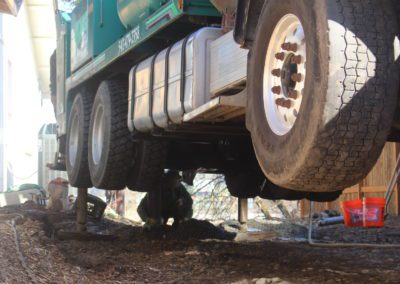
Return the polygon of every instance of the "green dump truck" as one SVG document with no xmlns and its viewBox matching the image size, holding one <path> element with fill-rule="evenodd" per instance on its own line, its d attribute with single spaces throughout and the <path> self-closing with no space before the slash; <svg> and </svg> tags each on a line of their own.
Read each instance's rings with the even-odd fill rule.
<svg viewBox="0 0 400 284">
<path fill-rule="evenodd" d="M 326 201 L 337 198 L 343 189 L 362 180 L 377 160 L 386 141 L 399 141 L 400 120 L 398 116 L 399 62 L 400 40 L 395 1 L 381 0 L 138 0 L 81 0 L 71 12 L 56 11 L 58 38 L 52 87 L 58 124 L 59 149 L 56 165 L 66 168 L 72 186 L 117 190 L 127 187 L 132 190 L 149 192 L 158 187 L 164 169 L 191 171 L 201 168 L 203 172 L 224 173 L 229 191 L 235 196 L 244 198 L 258 196 L 273 199 L 303 199 Z"/>
</svg>

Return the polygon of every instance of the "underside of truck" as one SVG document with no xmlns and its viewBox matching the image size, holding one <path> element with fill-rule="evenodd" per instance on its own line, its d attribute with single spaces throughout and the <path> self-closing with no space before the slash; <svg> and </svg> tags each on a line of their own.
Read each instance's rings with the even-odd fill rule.
<svg viewBox="0 0 400 284">
<path fill-rule="evenodd" d="M 57 11 L 58 42 L 53 70 L 58 75 L 53 77 L 54 95 L 57 99 L 56 115 L 59 127 L 59 152 L 56 158 L 56 166 L 66 168 L 72 186 L 117 190 L 127 187 L 131 190 L 149 192 L 158 187 L 164 170 L 171 169 L 194 173 L 198 171 L 224 174 L 227 186 L 232 195 L 242 198 L 259 196 L 274 199 L 330 201 L 336 199 L 344 189 L 357 183 L 365 177 L 377 160 L 386 141 L 399 141 L 400 121 L 398 106 L 399 71 L 398 66 L 400 44 L 396 10 L 398 1 L 380 0 L 310 0 L 150 1 L 119 0 L 115 1 L 84 0 L 70 13 Z"/>
</svg>

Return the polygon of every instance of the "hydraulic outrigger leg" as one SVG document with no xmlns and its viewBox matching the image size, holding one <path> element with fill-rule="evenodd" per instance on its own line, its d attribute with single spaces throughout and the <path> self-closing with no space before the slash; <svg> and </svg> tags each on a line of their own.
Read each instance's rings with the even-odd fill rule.
<svg viewBox="0 0 400 284">
<path fill-rule="evenodd" d="M 238 201 L 238 220 L 240 224 L 241 230 L 242 231 L 247 231 L 248 213 L 248 199 L 244 198 L 239 198 Z"/>
<path fill-rule="evenodd" d="M 87 216 L 87 203 L 88 189 L 86 188 L 78 188 L 77 207 L 76 211 L 77 215 L 77 221 L 76 226 L 77 232 L 86 232 Z"/>
</svg>

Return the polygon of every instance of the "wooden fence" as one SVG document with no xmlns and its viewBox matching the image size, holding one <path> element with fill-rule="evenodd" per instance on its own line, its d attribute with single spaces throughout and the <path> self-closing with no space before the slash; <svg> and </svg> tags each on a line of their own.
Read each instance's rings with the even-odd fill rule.
<svg viewBox="0 0 400 284">
<path fill-rule="evenodd" d="M 345 190 L 340 198 L 333 202 L 315 203 L 314 212 L 319 212 L 328 209 L 341 210 L 340 202 L 342 201 L 356 199 L 364 197 L 384 197 L 386 189 L 394 171 L 397 157 L 400 152 L 400 144 L 394 143 L 387 143 L 384 148 L 382 153 L 378 161 L 365 179 L 360 183 L 352 187 Z M 399 215 L 400 200 L 399 191 L 399 183 L 397 183 L 393 194 L 391 202 L 388 208 L 389 213 L 393 215 Z M 300 208 L 301 216 L 304 217 L 308 216 L 310 202 L 303 200 L 300 204 Z"/>
</svg>

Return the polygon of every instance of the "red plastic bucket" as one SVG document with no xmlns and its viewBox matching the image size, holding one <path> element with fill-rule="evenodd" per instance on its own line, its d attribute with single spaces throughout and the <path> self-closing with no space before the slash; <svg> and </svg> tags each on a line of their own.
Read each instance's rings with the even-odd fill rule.
<svg viewBox="0 0 400 284">
<path fill-rule="evenodd" d="M 363 199 L 364 209 L 364 218 L 363 222 L 365 227 L 383 227 L 384 225 L 384 217 L 385 199 L 383 198 L 365 198 Z"/>
<path fill-rule="evenodd" d="M 342 201 L 342 206 L 344 218 L 344 222 L 346 226 L 352 227 L 363 226 L 363 205 L 362 201 L 358 199 L 359 200 Z"/>
<path fill-rule="evenodd" d="M 385 198 L 365 198 L 362 200 L 357 200 L 343 201 L 342 206 L 344 217 L 344 222 L 346 226 L 353 227 L 361 226 L 370 227 L 384 227 L 384 216 Z"/>
</svg>

